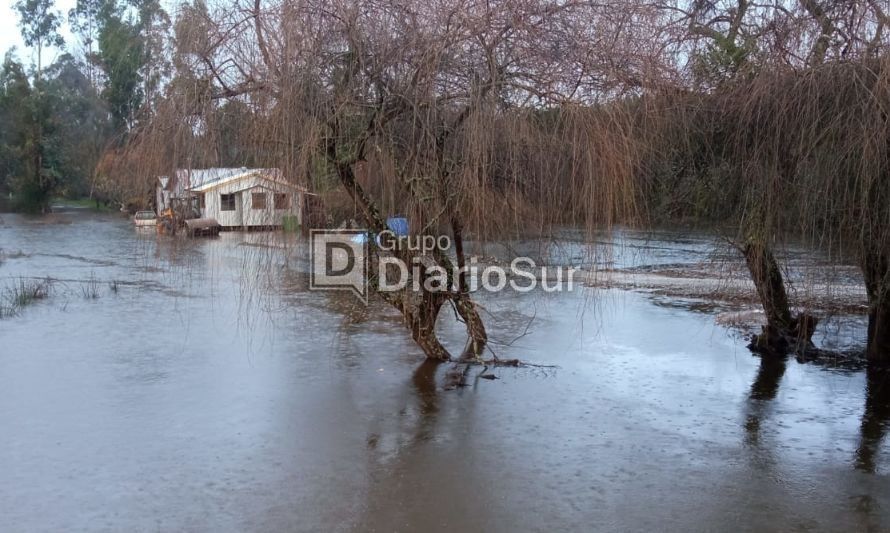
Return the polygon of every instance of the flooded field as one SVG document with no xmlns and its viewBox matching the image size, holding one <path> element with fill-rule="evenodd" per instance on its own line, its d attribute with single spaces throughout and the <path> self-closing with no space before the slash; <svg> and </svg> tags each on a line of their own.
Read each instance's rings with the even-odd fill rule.
<svg viewBox="0 0 890 533">
<path fill-rule="evenodd" d="M 884 437 L 890 416 L 890 385 L 864 372 L 794 362 L 764 364 L 749 353 L 742 337 L 717 322 L 718 309 L 699 309 L 671 293 L 584 286 L 573 292 L 480 295 L 495 353 L 546 366 L 491 370 L 498 380 L 470 379 L 468 388 L 443 390 L 447 365 L 426 364 L 392 312 L 363 309 L 350 294 L 309 292 L 305 243 L 298 237 L 232 233 L 205 240 L 158 239 L 116 216 L 64 213 L 38 219 L 3 214 L 0 224 L 0 290 L 22 278 L 51 278 L 49 295 L 0 322 L 0 531 L 106 530 L 111 531 L 386 531 L 717 530 L 744 527 L 752 531 L 890 530 L 890 445 Z M 709 254 L 709 239 L 664 237 L 664 243 L 628 242 L 622 268 L 674 265 Z M 447 346 L 461 348 L 463 328 L 445 316 L 440 335 Z"/>
</svg>

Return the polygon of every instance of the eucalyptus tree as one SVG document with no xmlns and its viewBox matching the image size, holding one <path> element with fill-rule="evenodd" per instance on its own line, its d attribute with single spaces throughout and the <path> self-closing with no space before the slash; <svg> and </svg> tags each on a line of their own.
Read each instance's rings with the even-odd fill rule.
<svg viewBox="0 0 890 533">
<path fill-rule="evenodd" d="M 97 74 L 95 70 L 97 60 L 95 55 L 99 28 L 99 15 L 103 0 L 77 0 L 75 7 L 69 10 L 68 17 L 69 25 L 72 31 L 80 40 L 84 49 L 84 64 L 87 70 L 87 76 L 91 85 L 98 86 Z"/>
<path fill-rule="evenodd" d="M 22 37 L 26 46 L 34 48 L 36 55 L 36 79 L 39 81 L 43 66 L 43 52 L 46 47 L 60 47 L 65 43 L 59 32 L 62 21 L 61 13 L 55 9 L 53 0 L 20 0 L 14 5 L 19 17 L 19 25 Z"/>
<path fill-rule="evenodd" d="M 19 176 L 20 184 L 19 188 L 28 204 L 45 209 L 49 194 L 56 184 L 57 177 L 52 166 L 46 163 L 52 149 L 48 145 L 46 128 L 50 127 L 51 118 L 47 100 L 44 95 L 42 79 L 43 65 L 43 55 L 46 48 L 55 46 L 60 47 L 65 43 L 58 31 L 62 22 L 61 14 L 55 9 L 53 0 L 20 0 L 14 5 L 19 17 L 19 27 L 25 45 L 34 49 L 36 58 L 33 87 L 29 100 L 20 103 L 30 113 L 29 128 L 29 141 L 25 143 L 21 157 L 26 161 L 27 175 Z"/>
<path fill-rule="evenodd" d="M 32 89 L 23 65 L 16 61 L 11 49 L 5 56 L 0 73 L 0 122 L 3 126 L 0 130 L 0 182 L 5 192 L 15 189 L 17 179 L 26 174 L 30 160 L 24 157 L 31 120 L 28 105 L 22 105 L 30 100 Z"/>
</svg>

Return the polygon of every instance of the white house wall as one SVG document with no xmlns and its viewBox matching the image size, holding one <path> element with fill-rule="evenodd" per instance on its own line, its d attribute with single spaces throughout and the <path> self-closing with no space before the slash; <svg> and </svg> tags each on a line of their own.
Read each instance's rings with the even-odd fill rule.
<svg viewBox="0 0 890 533">
<path fill-rule="evenodd" d="M 252 226 L 281 226 L 285 216 L 295 216 L 299 225 L 303 223 L 301 219 L 303 196 L 298 189 L 270 181 L 257 176 L 251 176 L 218 186 L 205 191 L 205 207 L 201 216 L 215 218 L 223 227 Z M 236 198 L 235 211 L 220 211 L 222 194 L 236 194 L 240 195 L 240 201 Z M 290 205 L 288 209 L 278 210 L 274 209 L 274 193 L 285 193 L 290 195 Z M 255 191 L 267 194 L 266 203 L 266 209 L 260 210 L 252 209 L 252 195 Z"/>
<path fill-rule="evenodd" d="M 169 192 L 160 187 L 158 187 L 156 191 L 157 195 L 156 200 L 156 208 L 159 214 L 168 207 L 169 196 Z"/>
</svg>

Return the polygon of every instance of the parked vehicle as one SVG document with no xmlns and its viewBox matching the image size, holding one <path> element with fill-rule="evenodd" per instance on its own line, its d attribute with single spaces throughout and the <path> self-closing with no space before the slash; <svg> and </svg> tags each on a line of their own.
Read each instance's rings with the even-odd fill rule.
<svg viewBox="0 0 890 533">
<path fill-rule="evenodd" d="M 157 222 L 157 217 L 153 211 L 138 211 L 134 216 L 134 222 L 137 227 L 152 227 L 156 226 Z"/>
</svg>

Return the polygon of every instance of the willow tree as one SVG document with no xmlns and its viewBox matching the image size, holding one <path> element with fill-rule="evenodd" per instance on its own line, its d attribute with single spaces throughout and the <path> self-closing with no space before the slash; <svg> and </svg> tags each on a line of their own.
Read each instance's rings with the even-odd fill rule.
<svg viewBox="0 0 890 533">
<path fill-rule="evenodd" d="M 693 94 L 667 102 L 656 102 L 649 114 L 665 113 L 668 119 L 655 124 L 650 140 L 657 157 L 680 163 L 681 169 L 671 183 L 683 194 L 694 194 L 701 205 L 684 213 L 733 226 L 768 322 L 765 332 L 756 342 L 755 349 L 776 353 L 806 347 L 814 325 L 811 316 L 794 316 L 779 262 L 770 249 L 792 241 L 803 242 L 833 258 L 856 261 L 861 268 L 869 304 L 867 351 L 869 360 L 885 362 L 890 354 L 890 271 L 887 264 L 890 252 L 890 128 L 890 65 L 886 58 L 842 62 L 834 60 L 813 68 L 765 70 L 708 94 Z"/>
<path fill-rule="evenodd" d="M 780 265 L 771 248 L 793 241 L 803 242 L 835 259 L 853 259 L 861 266 L 869 304 L 868 359 L 886 362 L 890 349 L 888 342 L 888 251 L 890 247 L 890 194 L 887 110 L 890 106 L 888 58 L 841 62 L 831 61 L 811 69 L 774 68 L 762 71 L 707 94 L 693 94 L 656 101 L 645 112 L 652 160 L 663 158 L 672 163 L 669 184 L 677 190 L 669 197 L 694 196 L 696 204 L 682 213 L 736 228 L 735 240 L 743 254 L 768 322 L 764 334 L 755 340 L 755 349 L 776 354 L 808 347 L 814 323 L 809 315 L 793 316 Z M 665 114 L 656 122 L 650 117 Z"/>
<path fill-rule="evenodd" d="M 752 176 L 763 192 L 752 200 L 765 207 L 776 234 L 802 237 L 819 248 L 840 256 L 854 257 L 862 269 L 869 305 L 867 352 L 870 360 L 886 361 L 890 355 L 890 271 L 887 266 L 890 248 L 890 147 L 887 143 L 890 133 L 890 120 L 886 111 L 890 105 L 890 70 L 887 59 L 873 61 L 827 63 L 817 68 L 796 72 L 762 75 L 734 96 L 732 105 L 738 118 L 736 160 L 756 161 L 761 171 Z"/>
<path fill-rule="evenodd" d="M 872 197 L 823 196 L 838 183 L 857 183 L 873 192 L 878 203 L 883 196 L 874 178 L 880 174 L 882 152 L 872 144 L 883 135 L 885 108 L 880 87 L 865 72 L 882 70 L 876 59 L 888 52 L 887 15 L 879 2 L 823 2 L 804 0 L 781 5 L 762 4 L 741 0 L 723 0 L 715 2 L 652 2 L 662 14 L 661 27 L 673 37 L 673 55 L 692 58 L 684 69 L 689 77 L 651 100 L 644 109 L 643 132 L 650 154 L 647 168 L 656 174 L 643 179 L 644 187 L 659 186 L 657 196 L 648 196 L 650 206 L 681 200 L 670 209 L 701 222 L 722 223 L 736 230 L 730 237 L 744 258 L 768 322 L 763 333 L 755 338 L 752 349 L 781 354 L 798 349 L 809 349 L 815 319 L 808 315 L 794 317 L 780 259 L 773 251 L 791 239 L 803 239 L 820 248 L 861 257 L 881 255 L 877 252 L 867 253 L 863 238 L 850 229 L 850 221 L 860 216 L 858 229 L 881 235 L 880 210 Z M 863 267 L 868 287 L 877 275 Z M 882 262 L 874 259 L 859 259 L 873 266 Z M 818 175 L 822 189 L 812 189 Z M 855 159 L 860 168 L 848 166 Z M 870 295 L 881 291 L 869 288 Z"/>
<path fill-rule="evenodd" d="M 332 179 L 347 193 L 364 228 L 376 233 L 386 229 L 386 212 L 408 214 L 414 236 L 448 235 L 454 244 L 450 252 L 401 250 L 396 254 L 409 265 L 415 262 L 449 273 L 448 290 L 412 290 L 413 278 L 404 290 L 378 293 L 401 314 L 413 338 L 429 358 L 451 359 L 434 332 L 442 306 L 450 305 L 466 327 L 468 338 L 463 359 L 481 359 L 489 338 L 466 276 L 469 240 L 494 238 L 527 225 L 548 229 L 552 221 L 567 221 L 566 206 L 586 222 L 608 220 L 628 205 L 631 146 L 621 137 L 620 118 L 606 112 L 583 124 L 581 106 L 614 96 L 626 87 L 631 71 L 641 64 L 616 36 L 635 26 L 627 10 L 605 4 L 569 1 L 442 2 L 355 0 L 332 4 L 319 0 L 288 0 L 265 3 L 256 1 L 212 8 L 202 3 L 182 8 L 175 26 L 174 75 L 165 105 L 133 143 L 132 153 L 174 165 L 212 162 L 197 142 L 214 136 L 214 115 L 229 101 L 249 110 L 240 126 L 249 136 L 251 158 L 259 165 L 281 167 L 291 179 L 313 184 Z M 542 155 L 539 161 L 528 159 L 531 152 Z M 542 147 L 558 147 L 549 154 Z"/>
</svg>

